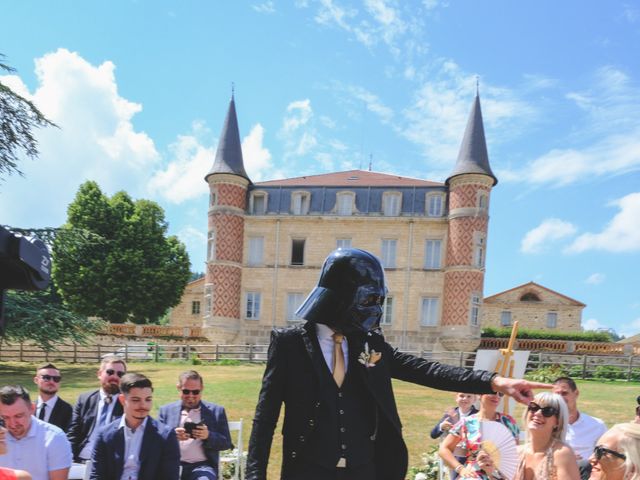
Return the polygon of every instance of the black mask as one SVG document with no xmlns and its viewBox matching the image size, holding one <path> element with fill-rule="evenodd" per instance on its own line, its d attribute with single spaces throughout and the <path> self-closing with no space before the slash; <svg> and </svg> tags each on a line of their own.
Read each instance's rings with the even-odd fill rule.
<svg viewBox="0 0 640 480">
<path fill-rule="evenodd" d="M 382 307 L 386 294 L 386 288 L 384 280 L 384 272 L 377 258 L 364 250 L 348 248 L 335 250 L 325 260 L 317 287 L 308 296 L 296 313 L 307 321 L 325 324 L 334 329 L 346 333 L 357 331 L 368 332 L 377 329 L 382 315 Z"/>
</svg>

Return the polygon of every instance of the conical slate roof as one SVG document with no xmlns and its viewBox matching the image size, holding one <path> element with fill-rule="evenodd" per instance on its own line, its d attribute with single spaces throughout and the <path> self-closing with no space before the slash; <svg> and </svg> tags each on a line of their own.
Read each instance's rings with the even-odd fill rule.
<svg viewBox="0 0 640 480">
<path fill-rule="evenodd" d="M 244 168 L 239 131 L 234 99 L 232 95 L 227 114 L 220 137 L 214 163 L 212 167 L 205 177 L 205 182 L 210 175 L 218 173 L 233 174 L 238 175 L 250 180 Z"/>
<path fill-rule="evenodd" d="M 457 160 L 456 164 L 453 171 L 445 182 L 448 184 L 451 178 L 459 175 L 468 174 L 482 174 L 490 176 L 494 181 L 494 186 L 498 181 L 490 167 L 485 137 L 479 95 L 476 95 L 466 128 Z"/>
</svg>

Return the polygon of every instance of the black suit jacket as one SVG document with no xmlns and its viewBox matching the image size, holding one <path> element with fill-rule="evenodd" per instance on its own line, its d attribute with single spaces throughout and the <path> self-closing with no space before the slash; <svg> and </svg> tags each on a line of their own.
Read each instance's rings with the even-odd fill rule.
<svg viewBox="0 0 640 480">
<path fill-rule="evenodd" d="M 73 455 L 76 462 L 80 461 L 79 455 L 88 441 L 95 424 L 96 420 L 98 405 L 100 399 L 99 390 L 88 392 L 80 395 L 73 409 L 73 413 L 67 436 L 71 444 Z M 112 414 L 112 421 L 122 416 L 123 411 L 122 406 L 114 396 L 113 400 L 115 403 Z"/>
<path fill-rule="evenodd" d="M 140 466 L 138 480 L 175 480 L 179 479 L 180 455 L 179 446 L 174 429 L 149 417 L 145 429 L 139 454 Z M 120 420 L 119 418 L 100 430 L 93 449 L 90 480 L 119 480 L 122 475 L 125 458 L 125 449 L 124 428 L 119 428 Z"/>
<path fill-rule="evenodd" d="M 290 466 L 303 457 L 313 457 L 313 452 L 305 452 L 306 439 L 313 435 L 316 422 L 316 411 L 324 401 L 323 397 L 328 391 L 324 382 L 333 381 L 332 377 L 323 371 L 327 366 L 319 347 L 314 324 L 308 322 L 300 326 L 273 331 L 266 366 L 250 439 L 246 473 L 246 480 L 265 480 L 274 430 L 279 416 L 282 402 L 285 406 L 283 433 L 283 479 Z M 360 375 L 379 412 L 379 420 L 375 446 L 376 480 L 403 480 L 407 470 L 408 456 L 406 446 L 402 438 L 401 425 L 390 380 L 394 378 L 443 390 L 477 393 L 491 393 L 490 381 L 494 374 L 483 371 L 476 371 L 444 365 L 400 352 L 389 345 L 379 333 L 349 335 L 349 369 L 355 369 L 355 374 Z M 382 353 L 381 359 L 373 366 L 368 367 L 358 361 L 359 354 L 365 351 L 365 342 L 369 348 Z"/>
<path fill-rule="evenodd" d="M 49 423 L 57 426 L 63 430 L 66 433 L 69 429 L 72 417 L 73 409 L 71 405 L 65 401 L 58 397 L 56 402 L 53 408 L 49 419 Z"/>
</svg>

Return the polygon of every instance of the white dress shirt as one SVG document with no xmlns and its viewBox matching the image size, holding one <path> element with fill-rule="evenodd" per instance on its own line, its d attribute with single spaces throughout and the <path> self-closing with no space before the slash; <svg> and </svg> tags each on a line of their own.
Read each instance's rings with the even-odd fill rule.
<svg viewBox="0 0 640 480">
<path fill-rule="evenodd" d="M 148 417 L 146 417 L 140 425 L 133 430 L 126 425 L 125 415 L 123 415 L 120 420 L 119 429 L 124 429 L 124 438 L 125 444 L 124 457 L 123 472 L 120 480 L 137 480 L 140 467 L 140 450 Z"/>
<path fill-rule="evenodd" d="M 316 325 L 316 332 L 322 353 L 330 372 L 332 373 L 333 367 L 334 345 L 333 335 L 334 331 L 326 325 L 318 323 Z M 342 346 L 344 357 L 345 372 L 348 372 L 348 343 L 346 337 L 343 337 Z"/>
</svg>

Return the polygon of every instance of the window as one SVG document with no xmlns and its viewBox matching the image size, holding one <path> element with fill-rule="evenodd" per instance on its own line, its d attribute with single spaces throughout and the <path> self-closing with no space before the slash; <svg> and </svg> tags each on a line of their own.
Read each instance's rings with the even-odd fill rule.
<svg viewBox="0 0 640 480">
<path fill-rule="evenodd" d="M 249 237 L 248 252 L 248 265 L 253 266 L 262 265 L 263 263 L 264 237 Z"/>
<path fill-rule="evenodd" d="M 380 324 L 384 325 L 391 325 L 393 318 L 393 296 L 387 296 L 384 303 L 383 308 L 383 313 Z"/>
<path fill-rule="evenodd" d="M 402 194 L 398 192 L 384 192 L 382 199 L 382 208 L 384 216 L 397 216 L 400 214 L 401 206 Z"/>
<path fill-rule="evenodd" d="M 346 192 L 337 194 L 336 203 L 337 215 L 348 216 L 353 214 L 354 196 L 353 192 Z"/>
<path fill-rule="evenodd" d="M 304 265 L 304 259 L 305 239 L 292 239 L 291 261 L 291 265 Z"/>
<path fill-rule="evenodd" d="M 194 315 L 196 315 L 200 314 L 200 301 L 192 301 L 192 309 L 191 313 Z"/>
<path fill-rule="evenodd" d="M 425 269 L 441 269 L 441 252 L 442 240 L 426 240 L 425 263 Z"/>
<path fill-rule="evenodd" d="M 486 192 L 482 191 L 479 191 L 477 197 L 477 208 L 481 210 L 486 211 L 488 208 L 488 196 Z"/>
<path fill-rule="evenodd" d="M 511 326 L 512 324 L 512 313 L 509 311 L 502 311 L 501 314 L 500 321 L 500 325 L 504 327 Z"/>
<path fill-rule="evenodd" d="M 215 191 L 211 191 L 210 194 L 210 206 L 215 206 L 217 203 L 217 194 Z"/>
<path fill-rule="evenodd" d="M 557 312 L 548 312 L 547 315 L 547 327 L 550 328 L 557 328 Z"/>
<path fill-rule="evenodd" d="M 443 213 L 443 195 L 439 194 L 429 194 L 427 197 L 427 213 L 429 217 L 441 217 Z"/>
<path fill-rule="evenodd" d="M 471 296 L 470 324 L 472 326 L 479 326 L 480 322 L 480 316 L 481 298 L 479 294 L 473 293 Z"/>
<path fill-rule="evenodd" d="M 204 296 L 205 302 L 205 306 L 204 317 L 208 317 L 212 315 L 213 295 L 213 285 L 209 284 L 205 286 Z"/>
<path fill-rule="evenodd" d="M 213 231 L 209 231 L 208 234 L 207 255 L 207 261 L 211 261 L 215 260 L 215 232 Z"/>
<path fill-rule="evenodd" d="M 352 239 L 350 238 L 345 238 L 341 239 L 337 239 L 336 244 L 336 248 L 351 248 L 352 244 Z"/>
<path fill-rule="evenodd" d="M 422 297 L 421 322 L 421 326 L 437 326 L 438 321 L 438 317 L 439 299 L 436 297 Z"/>
<path fill-rule="evenodd" d="M 485 264 L 485 235 L 481 232 L 474 232 L 473 241 L 474 241 L 473 260 L 473 266 L 480 268 L 484 268 Z"/>
<path fill-rule="evenodd" d="M 310 200 L 310 194 L 307 192 L 293 192 L 292 195 L 292 213 L 295 215 L 304 215 L 308 214 L 309 210 Z"/>
<path fill-rule="evenodd" d="M 260 318 L 261 298 L 261 293 L 257 292 L 247 292 L 246 297 L 246 313 L 245 318 L 255 320 Z"/>
<path fill-rule="evenodd" d="M 384 268 L 396 268 L 396 253 L 397 239 L 382 239 L 382 251 L 381 258 L 382 264 Z"/>
<path fill-rule="evenodd" d="M 525 302 L 540 302 L 541 300 L 538 295 L 532 292 L 527 292 L 520 297 L 520 301 Z"/>
<path fill-rule="evenodd" d="M 286 321 L 291 322 L 300 321 L 301 319 L 294 314 L 302 304 L 305 298 L 303 293 L 299 293 L 287 293 L 287 302 Z"/>
<path fill-rule="evenodd" d="M 265 193 L 253 193 L 251 197 L 250 206 L 250 210 L 252 214 L 259 215 L 264 215 L 266 212 L 267 197 Z"/>
</svg>

